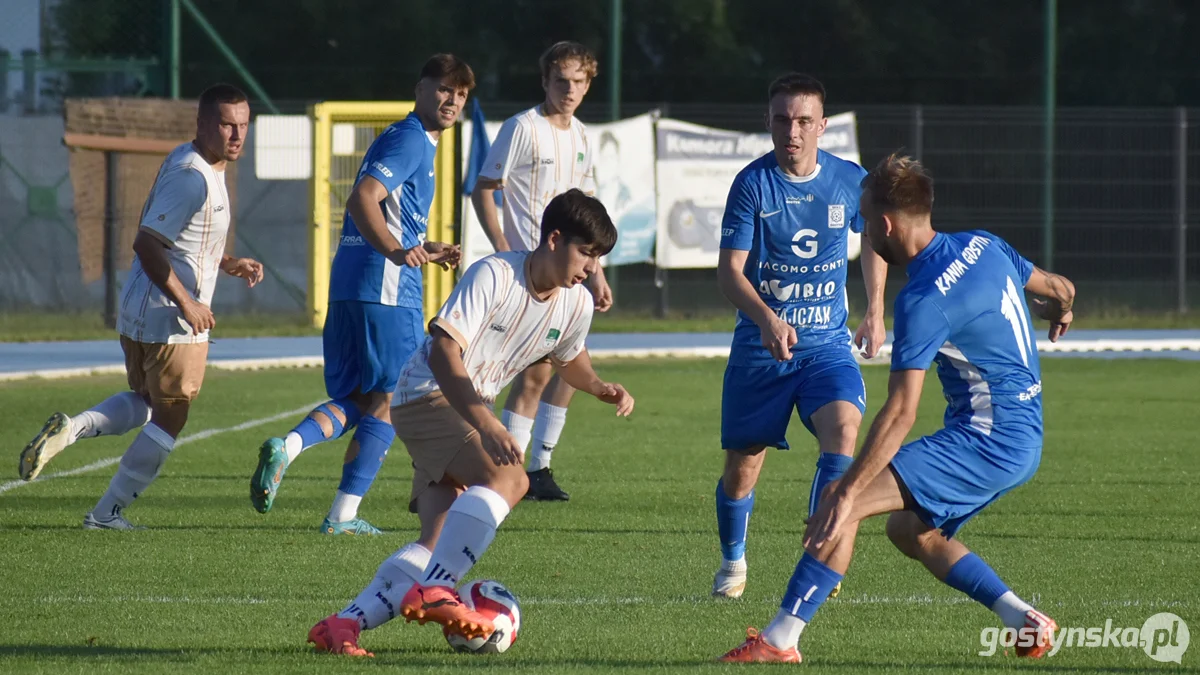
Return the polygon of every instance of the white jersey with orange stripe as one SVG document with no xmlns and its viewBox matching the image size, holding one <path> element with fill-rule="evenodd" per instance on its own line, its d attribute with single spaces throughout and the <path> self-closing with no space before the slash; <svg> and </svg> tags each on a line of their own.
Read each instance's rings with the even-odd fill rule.
<svg viewBox="0 0 1200 675">
<path fill-rule="evenodd" d="M 570 362 L 582 353 L 593 314 L 594 300 L 582 283 L 569 288 L 559 288 L 547 299 L 539 300 L 532 291 L 529 280 L 530 252 L 511 251 L 491 255 L 478 261 L 468 269 L 430 325 L 441 328 L 458 343 L 466 370 L 480 398 L 490 405 L 504 388 L 527 367 L 547 357 L 559 364 Z M 393 399 L 393 406 L 402 405 L 440 389 L 428 364 L 432 339 L 428 337 L 403 369 Z"/>
<path fill-rule="evenodd" d="M 167 256 L 175 274 L 194 299 L 203 304 L 210 306 L 231 220 L 231 206 L 225 183 L 225 174 L 214 170 L 190 142 L 174 149 L 164 160 L 145 203 L 139 229 L 153 236 L 167 247 Z M 146 274 L 136 255 L 123 289 L 117 327 L 120 334 L 142 343 L 201 343 L 208 341 L 208 331 L 194 336 L 177 306 Z"/>
<path fill-rule="evenodd" d="M 502 225 L 505 238 L 511 250 L 534 250 L 540 243 L 542 213 L 549 202 L 556 196 L 576 187 L 592 196 L 596 191 L 592 152 L 584 124 L 572 116 L 570 128 L 564 129 L 552 125 L 543 114 L 539 105 L 505 120 L 492 145 L 479 177 L 500 182 L 504 200 Z"/>
</svg>

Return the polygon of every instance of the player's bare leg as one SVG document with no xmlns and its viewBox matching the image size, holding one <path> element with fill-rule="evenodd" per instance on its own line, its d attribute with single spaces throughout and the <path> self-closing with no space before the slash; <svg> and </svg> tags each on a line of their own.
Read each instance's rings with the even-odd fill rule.
<svg viewBox="0 0 1200 675">
<path fill-rule="evenodd" d="M 722 553 L 722 564 L 715 576 L 712 589 L 712 596 L 731 599 L 741 597 L 746 586 L 747 566 L 744 555 L 748 524 L 754 502 L 753 492 L 766 457 L 765 446 L 757 446 L 746 450 L 726 450 L 722 479 L 718 484 L 716 498 L 718 526 Z"/>
<path fill-rule="evenodd" d="M 122 457 L 118 469 L 106 491 L 92 510 L 85 514 L 83 523 L 84 529 L 97 529 L 127 530 L 138 529 L 122 516 L 122 511 L 139 496 L 155 480 L 174 446 L 176 439 L 186 424 L 190 408 L 190 402 L 185 400 L 151 401 L 151 419 L 130 445 Z"/>
<path fill-rule="evenodd" d="M 930 527 L 911 511 L 894 512 L 888 518 L 886 532 L 893 544 L 905 555 L 919 561 L 939 580 L 967 594 L 996 613 L 1006 626 L 1019 630 L 1027 627 L 1035 637 L 1033 644 L 1016 646 L 1016 654 L 1037 659 L 1053 648 L 1053 640 L 1058 628 L 1055 621 L 1034 608 L 1012 592 L 986 564 L 957 539 L 947 539 L 938 529 Z"/>
<path fill-rule="evenodd" d="M 554 375 L 553 366 L 547 360 L 530 366 L 514 380 L 501 420 L 524 451 L 528 452 L 536 430 L 542 436 L 535 444 L 530 456 L 527 470 L 530 487 L 526 497 L 530 499 L 552 501 L 566 501 L 570 497 L 557 484 L 549 467 L 550 454 L 565 423 L 566 407 L 574 391 Z M 551 441 L 549 450 L 539 451 L 539 445 L 545 445 L 547 440 Z M 566 389 L 560 391 L 560 385 Z M 555 401 L 563 403 L 558 406 Z"/>
<path fill-rule="evenodd" d="M 512 508 L 523 498 L 528 486 L 528 480 L 520 464 L 497 465 L 484 448 L 477 434 L 457 453 L 445 470 L 445 477 L 457 484 L 469 486 L 453 503 L 446 514 L 437 543 L 434 548 L 423 578 L 405 595 L 399 611 L 407 620 L 422 623 L 433 621 L 470 639 L 489 635 L 494 628 L 489 620 L 463 605 L 453 589 L 484 553 L 494 538 L 496 530 Z"/>
<path fill-rule="evenodd" d="M 816 513 L 819 498 L 826 486 L 840 478 L 851 464 L 859 430 L 862 420 L 862 414 L 854 405 L 846 401 L 834 401 L 819 408 L 810 419 L 816 433 L 819 447 L 819 455 L 810 491 L 809 514 Z M 829 597 L 837 597 L 841 589 L 840 583 L 831 593 Z"/>
</svg>

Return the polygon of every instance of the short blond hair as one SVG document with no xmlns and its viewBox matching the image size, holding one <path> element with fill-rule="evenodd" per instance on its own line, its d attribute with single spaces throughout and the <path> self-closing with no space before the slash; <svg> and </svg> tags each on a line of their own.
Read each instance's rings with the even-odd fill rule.
<svg viewBox="0 0 1200 675">
<path fill-rule="evenodd" d="M 862 180 L 860 184 L 864 191 L 869 191 L 871 204 L 881 211 L 899 211 L 917 214 L 931 214 L 934 195 L 933 178 L 921 163 L 909 156 L 893 153 L 880 161 Z"/>
<path fill-rule="evenodd" d="M 575 60 L 579 62 L 581 68 L 587 75 L 589 80 L 594 79 L 598 72 L 598 62 L 593 52 L 581 43 L 570 41 L 560 41 L 548 48 L 539 59 L 539 63 L 543 80 L 549 80 L 551 69 L 555 66 L 560 66 L 569 61 Z"/>
</svg>

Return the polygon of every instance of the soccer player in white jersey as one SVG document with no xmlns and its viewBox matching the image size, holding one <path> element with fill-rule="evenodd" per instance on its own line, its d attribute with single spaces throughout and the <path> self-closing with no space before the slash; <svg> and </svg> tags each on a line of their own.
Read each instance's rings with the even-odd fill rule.
<svg viewBox="0 0 1200 675">
<path fill-rule="evenodd" d="M 542 104 L 509 118 L 499 130 L 472 195 L 474 209 L 496 251 L 533 250 L 540 243 L 542 211 L 555 196 L 575 187 L 592 196 L 596 191 L 592 147 L 583 124 L 573 116 L 597 72 L 597 59 L 584 45 L 563 40 L 550 47 L 539 60 L 546 97 Z M 558 486 L 550 469 L 551 454 L 561 437 L 573 389 L 554 375 L 550 364 L 536 364 L 518 377 L 506 402 L 503 417 L 504 424 L 524 448 L 534 441 L 527 469 L 530 484 L 529 499 L 566 501 L 570 496 Z M 612 292 L 600 267 L 587 279 L 597 311 L 606 312 L 613 304 Z M 503 194 L 503 228 L 500 221 L 494 199 L 496 189 Z"/>
<path fill-rule="evenodd" d="M 410 509 L 419 514 L 421 528 L 418 540 L 403 547 L 381 564 L 374 579 L 346 608 L 314 625 L 308 636 L 319 650 L 352 655 L 370 655 L 356 644 L 361 630 L 374 628 L 399 615 L 424 623 L 430 620 L 469 638 L 491 635 L 491 622 L 463 606 L 454 588 L 487 549 L 502 521 L 525 494 L 529 483 L 523 468 L 523 448 L 491 411 L 496 395 L 530 364 L 547 358 L 568 383 L 614 406 L 622 417 L 633 411 L 634 400 L 621 385 L 603 382 L 594 372 L 584 345 L 593 311 L 592 296 L 580 285 L 599 268 L 598 259 L 616 244 L 616 231 L 602 204 L 576 189 L 552 199 L 545 211 L 540 245 L 533 252 L 501 252 L 473 264 L 430 324 L 430 337 L 404 368 L 393 403 L 392 420 L 415 464 Z"/>
<path fill-rule="evenodd" d="M 118 393 L 74 417 L 55 412 L 20 455 L 20 477 L 33 481 L 52 458 L 77 440 L 104 435 L 121 435 L 135 428 L 143 428 L 125 452 L 110 485 L 95 507 L 83 517 L 87 529 L 135 529 L 121 512 L 154 481 L 185 424 L 204 377 L 210 329 L 217 325 L 210 307 L 218 271 L 244 279 L 250 287 L 263 280 L 263 266 L 256 260 L 225 255 L 226 234 L 233 214 L 225 183 L 225 167 L 241 155 L 250 118 L 247 96 L 232 85 L 218 84 L 206 89 L 199 99 L 196 139 L 173 150 L 163 162 L 146 201 L 133 247 L 136 254 L 122 292 L 118 325 L 130 391 Z"/>
</svg>

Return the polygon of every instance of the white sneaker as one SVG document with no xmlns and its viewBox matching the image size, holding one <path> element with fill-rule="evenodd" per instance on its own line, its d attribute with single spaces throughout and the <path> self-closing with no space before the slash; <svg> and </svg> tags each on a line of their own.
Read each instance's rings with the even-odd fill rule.
<svg viewBox="0 0 1200 675">
<path fill-rule="evenodd" d="M 747 575 L 747 565 L 744 559 L 736 562 L 724 561 L 717 573 L 713 583 L 712 596 L 733 599 L 740 598 L 745 590 Z"/>
<path fill-rule="evenodd" d="M 96 530 L 142 530 L 146 527 L 132 525 L 124 516 L 119 513 L 107 519 L 99 519 L 91 512 L 87 512 L 84 517 L 83 524 L 83 529 Z"/>
<path fill-rule="evenodd" d="M 55 412 L 46 422 L 41 430 L 25 447 L 20 455 L 19 475 L 22 480 L 29 481 L 35 480 L 51 459 L 72 443 L 74 439 L 71 427 L 70 417 L 60 412 Z"/>
</svg>

